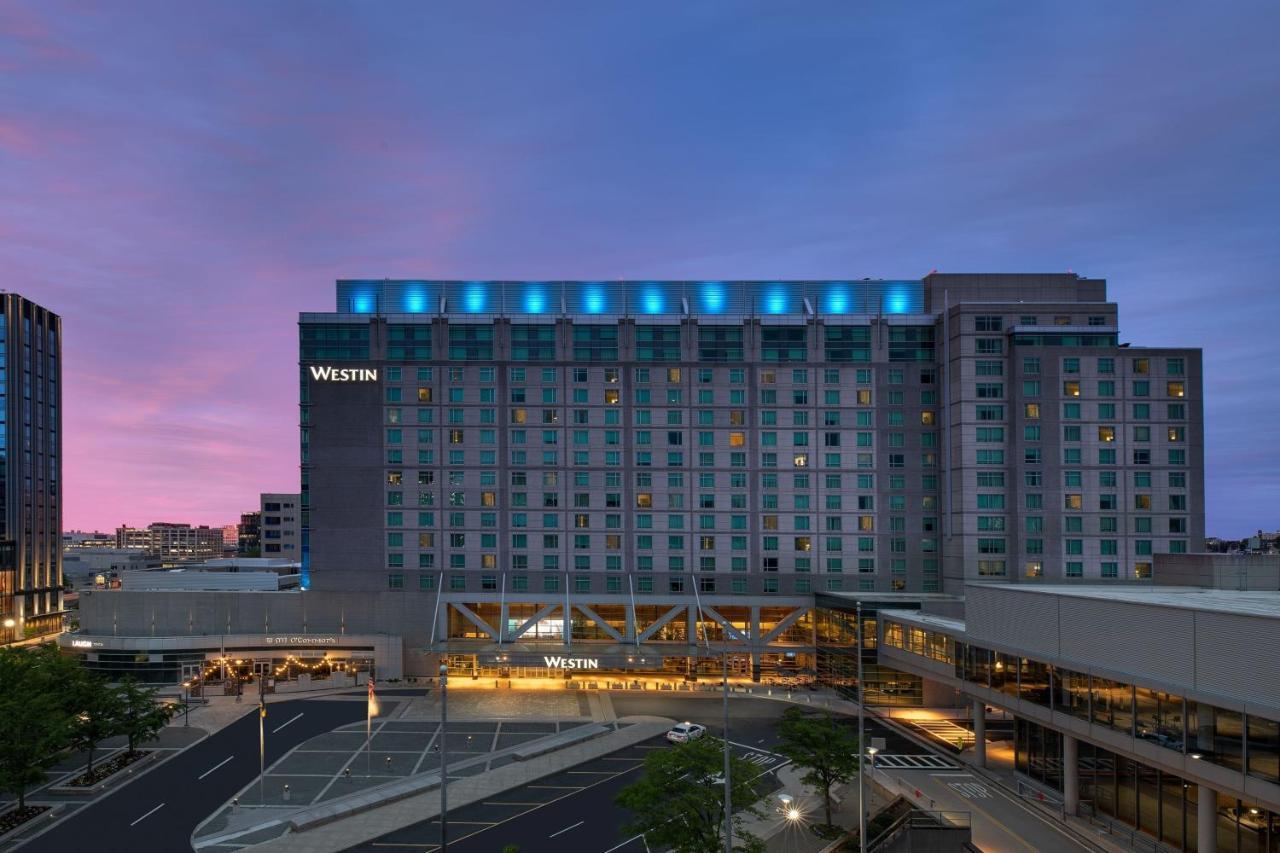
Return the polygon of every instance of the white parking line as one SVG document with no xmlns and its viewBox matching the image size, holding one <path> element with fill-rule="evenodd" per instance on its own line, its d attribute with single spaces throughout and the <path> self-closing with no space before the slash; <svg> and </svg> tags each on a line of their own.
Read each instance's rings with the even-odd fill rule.
<svg viewBox="0 0 1280 853">
<path fill-rule="evenodd" d="M 163 807 L 166 803 L 161 803 L 154 808 L 131 823 L 130 826 L 134 826 L 147 818 Z"/>
<path fill-rule="evenodd" d="M 612 853 L 630 844 L 635 840 L 640 839 L 644 836 L 641 835 L 637 835 L 603 852 L 606 853 Z M 647 850 L 647 843 L 646 848 Z"/>
<path fill-rule="evenodd" d="M 200 781 L 233 759 L 234 755 L 228 757 L 196 778 Z"/>
<path fill-rule="evenodd" d="M 553 838 L 578 827 L 582 825 L 586 821 L 580 821 L 574 824 L 548 836 L 548 838 Z"/>
<path fill-rule="evenodd" d="M 278 732 L 292 723 L 304 715 L 300 713 L 295 716 L 278 727 L 272 730 L 273 734 Z"/>
</svg>

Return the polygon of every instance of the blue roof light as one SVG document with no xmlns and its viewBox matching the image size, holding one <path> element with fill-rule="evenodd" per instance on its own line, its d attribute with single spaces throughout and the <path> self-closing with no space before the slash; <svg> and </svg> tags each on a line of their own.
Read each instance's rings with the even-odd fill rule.
<svg viewBox="0 0 1280 853">
<path fill-rule="evenodd" d="M 763 308 L 764 312 L 770 314 L 780 314 L 787 313 L 788 308 L 789 296 L 786 285 L 781 283 L 774 283 L 767 288 L 764 295 Z"/>
<path fill-rule="evenodd" d="M 648 283 L 641 289 L 640 305 L 642 312 L 648 314 L 659 314 L 664 312 L 665 306 L 665 295 L 659 284 L 654 283 Z"/>
<path fill-rule="evenodd" d="M 725 288 L 723 282 L 711 281 L 713 282 L 702 282 L 699 286 L 699 297 L 702 311 L 711 314 L 719 314 L 724 310 L 726 301 Z"/>
<path fill-rule="evenodd" d="M 406 313 L 421 313 L 427 310 L 427 295 L 425 290 L 422 286 L 414 284 L 410 286 L 405 290 L 403 298 L 403 307 Z"/>
<path fill-rule="evenodd" d="M 588 314 L 599 314 L 604 312 L 606 304 L 606 294 L 602 285 L 592 283 L 584 285 L 581 294 L 582 310 Z"/>
<path fill-rule="evenodd" d="M 485 311 L 488 297 L 486 282 L 468 282 L 465 286 L 463 298 L 463 306 L 466 312 L 473 313 L 479 313 Z"/>
<path fill-rule="evenodd" d="M 910 295 L 906 287 L 900 283 L 889 286 L 884 298 L 884 312 L 891 314 L 904 314 L 910 312 Z"/>
<path fill-rule="evenodd" d="M 548 300 L 546 290 L 542 284 L 528 284 L 523 295 L 523 307 L 525 312 L 531 314 L 542 314 L 548 310 Z"/>
<path fill-rule="evenodd" d="M 355 313 L 371 313 L 375 311 L 376 299 L 374 294 L 367 292 L 355 294 L 352 299 L 352 308 Z"/>
<path fill-rule="evenodd" d="M 850 311 L 850 302 L 849 293 L 844 283 L 832 283 L 827 288 L 823 298 L 822 311 L 829 314 L 844 314 Z"/>
</svg>

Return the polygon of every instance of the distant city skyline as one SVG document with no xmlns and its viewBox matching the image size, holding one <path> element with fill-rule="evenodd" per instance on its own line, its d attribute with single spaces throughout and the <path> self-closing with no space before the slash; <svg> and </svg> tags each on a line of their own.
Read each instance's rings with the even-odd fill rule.
<svg viewBox="0 0 1280 853">
<path fill-rule="evenodd" d="M 255 506 L 261 492 L 298 490 L 296 313 L 331 310 L 334 279 L 387 277 L 549 279 L 918 278 L 931 271 L 1073 271 L 1107 279 L 1126 342 L 1204 348 L 1207 535 L 1235 539 L 1280 526 L 1280 411 L 1274 390 L 1280 286 L 1280 112 L 1280 58 L 1271 47 L 1280 8 L 1266 2 L 1162 6 L 1157 27 L 1147 9 L 1090 3 L 1059 7 L 913 5 L 853 14 L 845 4 L 817 4 L 802 19 L 768 3 L 630 8 L 551 3 L 450 9 L 409 4 L 174 7 L 160 2 L 94 9 L 28 1 L 1 7 L 0 250 L 5 286 L 63 317 L 65 527 L 107 531 L 164 520 L 223 526 Z"/>
</svg>

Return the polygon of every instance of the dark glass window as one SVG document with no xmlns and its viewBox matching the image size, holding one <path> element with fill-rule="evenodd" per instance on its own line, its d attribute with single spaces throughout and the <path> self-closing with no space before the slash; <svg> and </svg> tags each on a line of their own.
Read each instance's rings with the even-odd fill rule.
<svg viewBox="0 0 1280 853">
<path fill-rule="evenodd" d="M 768 363 L 807 362 L 806 326 L 763 326 L 761 330 L 761 360 Z"/>
<path fill-rule="evenodd" d="M 575 361 L 604 362 L 616 362 L 619 356 L 618 343 L 618 327 L 610 325 L 574 325 L 573 330 L 573 356 Z"/>
<path fill-rule="evenodd" d="M 1248 719 L 1248 773 L 1275 783 L 1280 781 L 1280 722 L 1250 715 Z"/>
<path fill-rule="evenodd" d="M 663 326 L 637 325 L 635 329 L 636 357 L 638 361 L 674 362 L 680 360 L 680 328 L 676 326 Z"/>
<path fill-rule="evenodd" d="M 833 326 L 827 325 L 824 333 L 825 357 L 827 362 L 856 362 L 865 363 L 871 361 L 871 339 L 869 326 Z"/>
<path fill-rule="evenodd" d="M 555 326 L 548 324 L 538 324 L 536 325 L 512 325 L 511 330 L 511 350 L 512 360 L 516 362 L 537 361 L 551 361 L 555 359 Z"/>
<path fill-rule="evenodd" d="M 393 324 L 388 327 L 388 343 L 387 356 L 389 360 L 418 361 L 430 360 L 432 356 L 431 339 L 431 326 L 423 324 Z"/>
<path fill-rule="evenodd" d="M 740 362 L 744 359 L 743 336 L 743 328 L 739 326 L 700 326 L 698 330 L 699 348 L 699 360 L 709 362 Z"/>
<path fill-rule="evenodd" d="M 889 326 L 889 361 L 909 361 L 930 362 L 934 361 L 934 349 L 935 331 L 933 326 Z"/>
</svg>

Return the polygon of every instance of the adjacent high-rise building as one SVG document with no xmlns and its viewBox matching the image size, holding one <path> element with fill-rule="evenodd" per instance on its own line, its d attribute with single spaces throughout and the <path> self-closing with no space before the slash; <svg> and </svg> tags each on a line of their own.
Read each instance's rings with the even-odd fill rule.
<svg viewBox="0 0 1280 853">
<path fill-rule="evenodd" d="M 301 516 L 299 493 L 261 493 L 260 498 L 260 549 L 262 557 L 272 557 L 282 559 L 301 560 L 300 540 Z"/>
<path fill-rule="evenodd" d="M 3 627 L 0 641 L 7 642 L 59 631 L 62 623 L 61 504 L 61 340 L 59 316 L 17 294 L 0 294 L 0 423 L 0 617 Z"/>
</svg>

